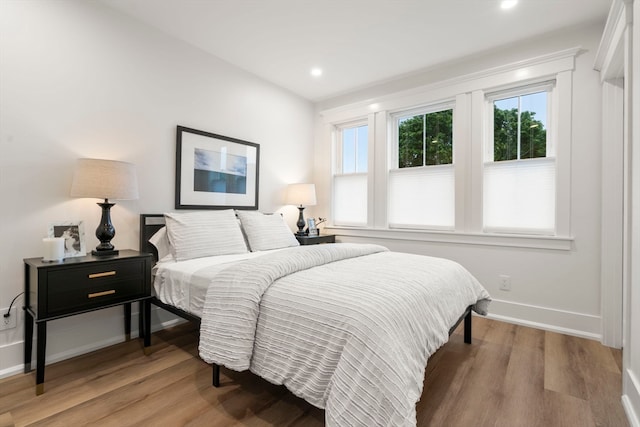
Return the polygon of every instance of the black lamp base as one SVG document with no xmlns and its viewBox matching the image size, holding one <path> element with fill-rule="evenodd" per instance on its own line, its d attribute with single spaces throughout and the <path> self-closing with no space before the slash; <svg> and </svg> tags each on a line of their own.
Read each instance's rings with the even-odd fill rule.
<svg viewBox="0 0 640 427">
<path fill-rule="evenodd" d="M 299 207 L 298 205 L 299 212 L 299 216 L 296 224 L 298 228 L 298 231 L 294 234 L 297 236 L 303 236 L 307 235 L 304 232 L 305 222 L 303 214 L 303 212 L 305 208 L 301 204 Z"/>
<path fill-rule="evenodd" d="M 91 253 L 92 255 L 101 257 L 104 256 L 114 256 L 119 254 L 119 250 L 115 249 L 111 250 L 97 250 L 93 249 Z"/>
<path fill-rule="evenodd" d="M 111 256 L 116 255 L 119 253 L 110 242 L 115 235 L 115 229 L 111 222 L 110 213 L 110 209 L 115 203 L 109 203 L 108 199 L 105 199 L 104 203 L 97 203 L 102 209 L 102 215 L 100 223 L 96 230 L 96 236 L 101 243 L 92 251 L 92 255 L 99 256 Z"/>
</svg>

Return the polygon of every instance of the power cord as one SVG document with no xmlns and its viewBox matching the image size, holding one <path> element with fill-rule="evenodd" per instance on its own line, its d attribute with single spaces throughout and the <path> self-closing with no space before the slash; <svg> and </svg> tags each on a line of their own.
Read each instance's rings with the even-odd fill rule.
<svg viewBox="0 0 640 427">
<path fill-rule="evenodd" d="M 4 318 L 6 318 L 10 317 L 11 313 L 11 309 L 14 303 L 20 295 L 24 294 L 24 292 L 21 292 L 12 300 L 8 309 L 7 313 L 3 314 Z"/>
</svg>

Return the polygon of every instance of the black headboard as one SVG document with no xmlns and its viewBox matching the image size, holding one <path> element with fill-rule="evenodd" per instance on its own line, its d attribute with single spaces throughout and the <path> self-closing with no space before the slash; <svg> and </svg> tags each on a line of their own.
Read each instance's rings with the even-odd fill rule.
<svg viewBox="0 0 640 427">
<path fill-rule="evenodd" d="M 156 262 L 158 261 L 158 254 L 156 249 L 148 240 L 161 228 L 165 225 L 165 219 L 163 214 L 140 214 L 140 252 L 152 253 Z"/>
</svg>

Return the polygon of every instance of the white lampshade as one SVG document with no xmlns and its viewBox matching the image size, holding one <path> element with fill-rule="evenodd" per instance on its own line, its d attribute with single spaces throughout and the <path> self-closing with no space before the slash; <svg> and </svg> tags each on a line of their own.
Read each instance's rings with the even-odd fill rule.
<svg viewBox="0 0 640 427">
<path fill-rule="evenodd" d="M 306 184 L 303 183 L 299 184 L 292 184 L 288 186 L 285 199 L 285 203 L 291 205 L 308 206 L 312 206 L 316 205 L 316 199 L 315 184 Z"/>
<path fill-rule="evenodd" d="M 119 161 L 82 158 L 84 159 L 78 159 L 75 170 L 71 190 L 71 197 L 82 198 L 117 199 L 138 199 L 138 184 L 136 170 L 133 164 Z"/>
</svg>

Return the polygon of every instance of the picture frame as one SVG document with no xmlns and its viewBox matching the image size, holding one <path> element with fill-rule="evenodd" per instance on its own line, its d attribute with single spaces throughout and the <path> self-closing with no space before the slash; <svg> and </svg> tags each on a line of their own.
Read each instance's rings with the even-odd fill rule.
<svg viewBox="0 0 640 427">
<path fill-rule="evenodd" d="M 255 143 L 177 125 L 176 153 L 175 209 L 243 209 L 258 210 L 259 166 L 260 145 Z"/>
<path fill-rule="evenodd" d="M 315 222 L 315 218 L 307 218 L 308 232 L 308 236 L 312 237 L 320 235 L 318 230 Z"/>
<path fill-rule="evenodd" d="M 86 255 L 86 250 L 84 228 L 83 221 L 62 221 L 49 224 L 48 237 L 61 237 L 65 239 L 64 250 L 64 258 L 78 257 Z"/>
</svg>

